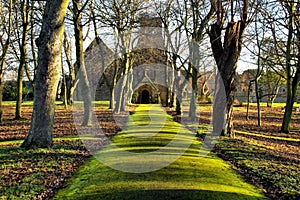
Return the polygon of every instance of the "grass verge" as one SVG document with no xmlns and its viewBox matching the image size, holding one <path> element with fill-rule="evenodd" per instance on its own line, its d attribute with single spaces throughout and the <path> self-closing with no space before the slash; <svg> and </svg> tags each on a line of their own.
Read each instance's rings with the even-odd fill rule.
<svg viewBox="0 0 300 200">
<path fill-rule="evenodd" d="M 22 141 L 9 141 L 0 143 L 0 188 L 1 200 L 10 199 L 45 199 L 53 195 L 54 193 L 62 184 L 67 178 L 71 177 L 74 172 L 86 159 L 89 155 L 84 148 L 78 139 L 70 137 L 66 139 L 62 139 L 62 138 L 54 140 L 54 145 L 52 149 L 35 149 L 27 150 L 19 147 Z"/>
<path fill-rule="evenodd" d="M 190 140 L 192 144 L 181 154 L 181 149 L 175 148 L 170 148 L 168 152 L 170 156 L 176 154 L 179 158 L 171 164 L 155 171 L 151 171 L 143 173 L 131 173 L 111 168 L 104 164 L 94 157 L 89 158 L 87 162 L 82 165 L 79 170 L 55 196 L 54 199 L 240 199 L 265 199 L 265 197 L 253 186 L 244 182 L 239 175 L 232 170 L 229 165 L 219 158 L 213 152 L 204 157 L 200 157 L 202 143 L 189 131 L 181 129 L 180 125 L 172 120 L 170 116 L 166 115 L 159 106 L 149 108 L 148 105 L 139 106 L 129 121 L 127 130 L 125 130 L 113 137 L 113 142 L 95 154 L 96 155 L 108 153 L 113 161 L 114 166 L 122 165 L 126 161 L 133 167 L 146 167 L 152 165 L 152 162 L 163 162 L 157 156 L 155 160 L 141 159 L 123 158 L 121 152 L 125 151 L 133 153 L 144 154 L 154 152 L 162 148 L 168 148 L 169 144 L 176 138 L 179 130 L 181 131 L 181 137 L 175 139 L 181 143 Z M 118 149 L 111 148 L 114 144 Z M 165 157 L 162 153 L 161 158 Z"/>
<path fill-rule="evenodd" d="M 239 139 L 234 139 L 224 138 L 218 145 L 217 151 L 221 157 L 232 162 L 238 171 L 249 181 L 264 188 L 268 196 L 273 199 L 300 199 L 300 165 L 299 161 L 281 157 L 280 155 L 276 155 L 276 152 L 271 149 L 254 144 L 251 140 L 247 141 Z"/>
</svg>

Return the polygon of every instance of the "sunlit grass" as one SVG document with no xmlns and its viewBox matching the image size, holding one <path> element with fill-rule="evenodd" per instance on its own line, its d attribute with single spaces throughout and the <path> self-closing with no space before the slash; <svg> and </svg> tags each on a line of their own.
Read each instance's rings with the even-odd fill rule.
<svg viewBox="0 0 300 200">
<path fill-rule="evenodd" d="M 35 199 L 39 193 L 46 190 L 49 188 L 49 184 L 55 184 L 55 180 L 69 176 L 72 172 L 74 166 L 81 162 L 85 154 L 80 140 L 75 138 L 73 139 L 69 138 L 69 140 L 55 140 L 53 148 L 24 149 L 20 147 L 21 141 L 14 141 L 0 142 L 0 189 L 1 199 Z"/>
<path fill-rule="evenodd" d="M 16 105 L 16 101 L 3 101 L 3 106 L 15 106 Z M 33 105 L 33 101 L 23 101 L 22 104 L 24 106 L 32 106 Z"/>
<path fill-rule="evenodd" d="M 168 156 L 178 156 L 179 158 L 169 165 L 157 170 L 143 173 L 131 173 L 111 168 L 94 157 L 90 158 L 70 180 L 62 190 L 58 191 L 54 199 L 264 199 L 260 192 L 252 186 L 244 182 L 236 173 L 231 170 L 229 165 L 212 153 L 210 153 L 205 157 L 199 157 L 201 152 L 205 154 L 205 151 L 201 147 L 202 143 L 194 137 L 195 134 L 181 127 L 181 125 L 172 121 L 170 116 L 166 115 L 158 106 L 150 108 L 145 105 L 138 107 L 129 121 L 127 130 L 125 130 L 113 137 L 113 143 L 105 147 L 94 155 L 96 156 L 107 155 L 114 161 L 115 166 L 119 166 L 126 162 L 133 165 L 131 167 L 142 167 L 146 168 L 154 163 L 163 162 L 158 158 L 167 158 L 163 154 L 154 158 L 151 162 L 146 156 L 144 159 L 136 159 L 136 157 L 125 157 L 121 155 L 123 151 L 142 154 L 154 152 L 162 148 L 168 149 Z M 189 141 L 192 143 L 187 149 L 180 149 L 181 145 Z M 155 120 L 155 126 L 151 127 L 152 121 L 156 117 L 162 119 L 160 124 Z M 168 148 L 175 137 L 178 145 Z M 119 148 L 112 148 L 113 144 Z M 149 120 L 142 123 L 143 120 Z"/>
<path fill-rule="evenodd" d="M 247 175 L 248 179 L 263 186 L 266 190 L 266 194 L 273 199 L 299 199 L 300 192 L 299 179 L 300 181 L 299 163 L 292 158 L 291 156 L 278 154 L 278 150 L 283 152 L 287 151 L 283 148 L 267 145 L 270 143 L 261 143 L 256 140 L 251 139 L 247 140 L 223 138 L 221 142 L 218 144 L 219 150 L 226 158 L 231 160 L 238 169 Z"/>
<path fill-rule="evenodd" d="M 103 107 L 108 107 L 109 105 L 109 101 L 93 101 L 93 105 Z M 14 106 L 16 105 L 16 101 L 3 101 L 3 106 Z M 23 101 L 22 104 L 24 106 L 33 106 L 33 101 Z M 56 106 L 63 106 L 63 102 L 61 101 L 55 101 Z M 83 104 L 83 101 L 75 101 L 75 103 L 79 104 Z"/>
<path fill-rule="evenodd" d="M 256 133 L 252 133 L 244 131 L 236 131 L 236 133 L 244 135 L 254 136 L 263 138 L 272 139 L 284 141 L 299 142 L 300 142 L 300 139 L 290 138 L 284 137 L 272 136 L 261 134 Z"/>
</svg>

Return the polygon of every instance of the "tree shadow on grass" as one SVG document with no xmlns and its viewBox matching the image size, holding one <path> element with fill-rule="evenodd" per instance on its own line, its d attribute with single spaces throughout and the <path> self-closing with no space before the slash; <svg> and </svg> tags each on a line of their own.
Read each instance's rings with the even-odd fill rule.
<svg viewBox="0 0 300 200">
<path fill-rule="evenodd" d="M 73 199 L 91 199 L 95 200 L 100 199 L 108 199 L 129 200 L 171 200 L 169 199 L 176 200 L 212 200 L 210 199 L 217 200 L 248 200 L 267 199 L 264 198 L 235 193 L 225 192 L 214 191 L 202 190 L 133 190 L 131 191 L 118 192 L 110 193 L 102 193 L 102 191 L 93 193 L 87 194 L 82 195 Z"/>
</svg>

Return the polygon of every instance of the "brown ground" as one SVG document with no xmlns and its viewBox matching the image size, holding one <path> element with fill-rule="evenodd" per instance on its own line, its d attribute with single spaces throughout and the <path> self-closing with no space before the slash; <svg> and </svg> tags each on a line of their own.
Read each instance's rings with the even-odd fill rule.
<svg viewBox="0 0 300 200">
<path fill-rule="evenodd" d="M 258 144 L 263 148 L 265 148 L 286 158 L 289 159 L 300 161 L 300 113 L 298 112 L 294 113 L 292 119 L 290 133 L 281 133 L 280 131 L 282 120 L 284 114 L 280 107 L 271 108 L 263 107 L 261 108 L 262 118 L 262 125 L 259 127 L 257 124 L 257 112 L 255 106 L 251 106 L 249 114 L 249 120 L 246 120 L 246 107 L 234 107 L 234 126 L 236 130 L 236 138 L 238 138 L 247 141 L 251 141 Z M 207 123 L 211 120 L 211 114 L 209 110 L 204 108 L 202 110 L 200 107 L 200 121 Z M 243 134 L 239 134 L 238 131 L 248 132 L 258 134 L 264 136 L 271 136 L 283 138 L 283 140 L 277 139 L 267 138 L 256 136 L 258 137 Z M 297 142 L 284 140 L 284 138 L 288 138 L 297 139 Z"/>
<path fill-rule="evenodd" d="M 255 107 L 251 107 L 250 117 L 249 121 L 245 119 L 245 107 L 235 107 L 234 116 L 234 125 L 237 130 L 259 134 L 267 136 L 274 136 L 278 137 L 300 139 L 300 113 L 295 113 L 291 125 L 291 132 L 288 134 L 281 133 L 279 132 L 283 115 L 281 108 L 262 108 L 262 126 L 258 128 Z M 299 148 L 300 144 L 299 140 L 290 142 L 288 141 L 277 139 L 267 139 L 258 136 L 256 137 L 236 133 L 236 137 L 243 140 L 257 144 L 265 150 L 273 154 L 296 163 L 300 163 L 300 154 Z M 22 112 L 23 120 L 13 120 L 14 116 L 14 107 L 10 106 L 4 106 L 4 121 L 2 125 L 0 125 L 0 141 L 17 140 L 21 140 L 25 138 L 29 130 L 32 107 L 30 106 L 24 106 Z M 38 198 L 45 198 L 45 196 L 49 196 L 65 182 L 67 178 L 71 176 L 90 154 L 79 143 L 74 146 L 79 150 L 77 155 L 74 155 L 74 160 L 71 162 L 64 162 L 63 158 L 60 163 L 67 166 L 58 174 L 49 174 L 48 178 L 45 178 L 45 185 L 47 185 L 47 190 L 44 190 L 39 193 Z M 60 137 L 77 135 L 76 128 L 73 120 L 72 109 L 66 109 L 59 105 L 56 110 L 53 137 Z M 110 111 L 106 110 L 102 107 L 96 110 L 97 116 L 100 122 L 102 129 L 109 136 L 117 133 L 120 129 L 114 121 L 114 117 Z M 6 171 L 5 175 L 0 173 L 2 181 L 11 180 L 11 173 L 23 175 L 14 179 L 15 183 L 19 181 L 25 176 L 34 172 L 24 170 L 35 164 L 39 160 L 27 160 L 24 166 Z M 200 108 L 200 123 L 209 124 L 211 116 L 208 106 Z M 53 156 L 48 159 L 56 159 L 60 162 L 60 158 Z M 62 143 L 69 145 L 67 141 L 62 141 Z M 126 119 L 121 117 L 121 121 Z M 18 174 L 18 170 L 23 171 Z"/>
<path fill-rule="evenodd" d="M 15 198 L 26 199 L 39 199 L 47 199 L 53 195 L 56 190 L 60 188 L 63 184 L 78 168 L 90 155 L 79 139 L 67 139 L 54 140 L 54 145 L 52 150 L 28 150 L 19 148 L 21 143 L 5 143 L 5 141 L 23 140 L 28 133 L 30 126 L 30 121 L 32 110 L 32 106 L 24 106 L 22 110 L 22 120 L 14 120 L 14 107 L 5 105 L 4 109 L 3 124 L 0 125 L 0 154 L 6 155 L 0 161 L 0 195 L 5 199 L 11 199 Z M 73 118 L 72 109 L 70 108 L 66 109 L 62 106 L 57 106 L 55 114 L 55 123 L 53 131 L 53 138 L 63 138 L 67 136 L 76 136 L 77 133 Z M 120 131 L 113 119 L 112 113 L 102 107 L 95 110 L 100 121 L 102 129 L 108 137 Z M 35 194 L 29 194 L 33 192 L 34 190 Z M 42 185 L 41 189 L 37 188 Z"/>
</svg>

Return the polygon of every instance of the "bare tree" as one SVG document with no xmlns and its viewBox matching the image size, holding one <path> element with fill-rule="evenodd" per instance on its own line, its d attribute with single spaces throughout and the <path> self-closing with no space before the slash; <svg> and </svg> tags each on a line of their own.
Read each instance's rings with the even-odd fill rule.
<svg viewBox="0 0 300 200">
<path fill-rule="evenodd" d="M 30 130 L 25 140 L 22 145 L 24 147 L 51 147 L 53 143 L 52 138 L 52 133 L 54 120 L 55 102 L 57 88 L 61 70 L 61 62 L 62 40 L 64 29 L 64 20 L 69 0 L 53 0 L 46 2 L 42 28 L 37 43 L 39 49 L 38 56 L 38 66 L 34 92 L 34 102 Z"/>
<path fill-rule="evenodd" d="M 113 80 L 109 82 L 111 82 L 110 88 L 111 92 L 111 107 L 113 107 L 114 101 L 115 99 L 116 103 L 114 109 L 115 112 L 119 113 L 125 110 L 125 103 L 127 94 L 126 89 L 130 87 L 130 77 L 127 76 L 132 67 L 131 65 L 132 61 L 130 56 L 132 44 L 131 36 L 130 32 L 136 25 L 138 21 L 137 19 L 137 15 L 142 8 L 144 4 L 141 0 L 127 1 L 123 0 L 119 1 L 114 0 L 112 1 L 104 1 L 102 0 L 95 4 L 98 12 L 94 14 L 97 20 L 101 22 L 105 26 L 111 28 L 117 38 L 115 48 L 115 59 Z M 115 98 L 114 93 L 115 85 L 117 82 L 118 74 L 123 78 L 119 80 L 122 81 L 120 90 L 118 92 L 121 98 Z"/>
<path fill-rule="evenodd" d="M 21 31 L 17 37 L 19 41 L 18 42 L 19 50 L 20 54 L 19 59 L 19 63 L 17 81 L 17 99 L 16 104 L 15 119 L 21 119 L 21 109 L 23 98 L 23 78 L 25 67 L 28 63 L 27 56 L 27 38 L 29 31 L 30 19 L 29 0 L 23 0 L 20 2 L 21 10 L 21 14 L 20 12 L 21 20 L 20 25 L 22 30 Z M 17 6 L 16 10 L 19 11 L 19 9 Z"/>
<path fill-rule="evenodd" d="M 184 25 L 186 33 L 188 37 L 189 43 L 189 56 L 190 64 L 188 70 L 191 76 L 192 84 L 192 91 L 193 89 L 190 105 L 189 112 L 189 116 L 193 121 L 196 117 L 196 103 L 198 88 L 198 74 L 200 67 L 200 58 L 204 56 L 200 53 L 200 45 L 202 44 L 205 37 L 205 32 L 207 28 L 208 23 L 212 20 L 215 9 L 213 5 L 209 5 L 209 3 L 205 1 L 185 1 L 185 8 Z M 193 13 L 190 15 L 189 17 L 189 13 Z"/>
<path fill-rule="evenodd" d="M 176 4 L 173 0 L 169 0 L 165 2 L 155 2 L 155 9 L 163 24 L 164 29 L 165 29 L 164 33 L 165 47 L 167 51 L 167 56 L 168 56 L 166 65 L 167 67 L 167 71 L 171 72 L 167 73 L 170 77 L 166 78 L 169 83 L 171 93 L 170 96 L 170 101 L 169 106 L 172 107 L 174 106 L 174 102 L 176 103 L 175 110 L 176 110 L 176 114 L 181 115 L 181 108 L 182 94 L 184 89 L 187 85 L 187 81 L 180 81 L 180 76 L 176 72 L 181 72 L 180 70 L 186 68 L 182 67 L 186 64 L 187 59 L 183 59 L 180 55 L 180 52 L 184 47 L 186 41 L 182 41 L 183 33 L 184 32 L 183 27 L 184 23 L 182 20 L 178 20 L 184 11 L 181 9 L 176 10 Z M 188 74 L 186 74 L 187 78 L 188 80 Z"/>
<path fill-rule="evenodd" d="M 83 99 L 84 103 L 84 116 L 82 124 L 84 126 L 90 125 L 92 122 L 92 100 L 90 88 L 90 85 L 87 73 L 84 60 L 83 41 L 84 41 L 82 29 L 83 25 L 82 24 L 82 13 L 87 4 L 88 4 L 89 0 L 86 0 L 84 4 L 82 6 L 81 0 L 72 0 L 73 6 L 73 19 L 75 36 L 76 56 L 76 67 L 78 71 L 80 76 L 76 76 L 79 80 L 80 91 L 78 92 L 84 93 L 85 98 Z"/>
<path fill-rule="evenodd" d="M 189 113 L 190 119 L 195 120 L 196 116 L 196 103 L 198 88 L 198 84 L 197 82 L 199 77 L 200 63 L 201 60 L 204 56 L 200 49 L 200 47 L 203 43 L 205 39 L 206 31 L 209 22 L 212 20 L 214 12 L 214 7 L 210 5 L 209 1 L 190 1 L 188 0 L 183 2 L 179 1 L 167 1 L 167 4 L 162 3 L 158 7 L 158 13 L 161 18 L 166 29 L 167 47 L 170 50 L 171 54 L 169 58 L 173 68 L 184 71 L 186 80 L 191 80 L 192 90 L 190 102 Z M 189 51 L 187 60 L 182 60 L 180 67 L 176 63 L 181 60 L 180 56 L 178 55 L 180 50 L 184 48 L 185 45 Z M 179 91 L 177 94 L 177 99 L 180 100 L 182 95 L 181 93 L 187 82 L 182 82 L 182 84 L 176 87 Z M 177 100 L 177 114 L 181 113 L 180 102 Z M 181 36 L 185 34 L 185 38 Z M 184 39 L 185 44 L 182 43 Z M 178 84 L 180 82 L 174 81 Z M 174 37 L 176 37 L 175 42 Z"/>
<path fill-rule="evenodd" d="M 299 23 L 299 18 L 300 10 L 299 12 L 300 3 L 298 0 L 294 1 L 283 0 L 267 2 L 269 6 L 259 11 L 267 22 L 265 25 L 268 29 L 270 33 L 270 37 L 266 39 L 265 43 L 267 44 L 264 53 L 266 55 L 265 60 L 275 73 L 276 72 L 286 83 L 286 103 L 283 121 L 282 122 L 281 131 L 287 133 L 290 131 L 290 123 L 292 118 L 293 106 L 297 96 L 297 89 L 299 84 L 300 76 L 299 51 L 300 47 L 299 42 L 299 34 L 300 30 Z"/>
<path fill-rule="evenodd" d="M 214 107 L 214 110 L 219 110 L 213 114 L 219 115 L 224 112 L 225 129 L 223 129 L 223 135 L 234 136 L 233 121 L 233 105 L 235 89 L 235 84 L 237 63 L 241 52 L 244 32 L 248 24 L 248 13 L 249 5 L 248 0 L 237 1 L 238 3 L 232 0 L 228 1 L 216 0 L 211 0 L 212 5 L 216 11 L 216 22 L 212 24 L 209 33 L 212 50 L 218 68 L 218 72 L 222 79 L 222 82 L 218 82 L 217 87 L 223 82 L 226 95 L 226 107 L 219 104 L 223 101 L 217 98 L 223 98 L 223 91 L 216 89 L 215 102 L 221 101 L 217 103 L 213 106 L 220 106 L 219 109 Z M 223 125 L 221 124 L 213 127 L 216 128 Z M 222 33 L 225 28 L 225 34 Z M 237 17 L 240 20 L 236 21 Z M 218 118 L 220 116 L 213 116 Z M 218 129 L 213 131 L 219 131 Z"/>
<path fill-rule="evenodd" d="M 282 124 L 281 131 L 287 133 L 290 131 L 290 126 L 292 115 L 294 102 L 296 101 L 297 95 L 297 89 L 299 84 L 300 78 L 300 57 L 299 53 L 300 47 L 300 23 L 299 19 L 300 9 L 300 4 L 299 0 L 295 1 L 280 0 L 281 5 L 285 9 L 288 20 L 286 26 L 288 33 L 286 42 L 285 63 L 286 77 L 287 85 L 287 92 L 286 107 Z M 293 41 L 296 41 L 294 47 Z"/>
<path fill-rule="evenodd" d="M 72 46 L 70 38 L 67 36 L 66 32 L 64 32 L 64 36 L 63 43 L 64 51 L 67 65 L 68 65 L 69 72 L 68 79 L 66 76 L 65 79 L 66 79 L 65 84 L 67 86 L 66 89 L 66 98 L 67 102 L 63 102 L 69 104 L 70 106 L 73 102 L 73 94 L 75 89 L 78 82 L 77 80 L 76 82 L 75 71 L 75 64 L 72 63 Z"/>
<path fill-rule="evenodd" d="M 0 13 L 1 11 L 0 18 L 0 22 L 1 26 L 0 31 L 0 42 L 1 46 L 0 55 L 0 123 L 2 123 L 2 104 L 3 94 L 4 78 L 3 78 L 5 70 L 5 61 L 8 51 L 11 40 L 12 20 L 12 14 L 13 4 L 12 0 L 10 0 L 8 6 L 4 3 L 0 2 Z"/>
</svg>

